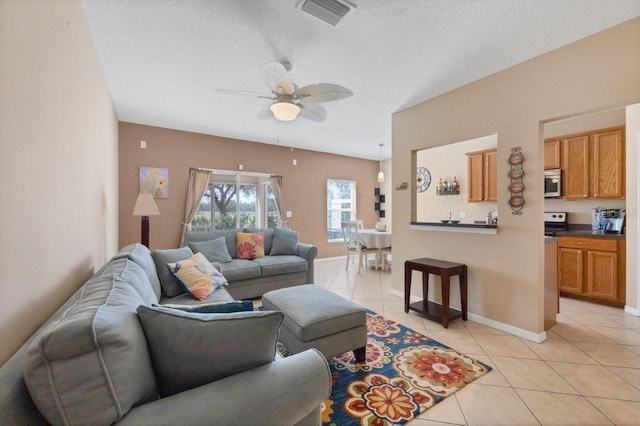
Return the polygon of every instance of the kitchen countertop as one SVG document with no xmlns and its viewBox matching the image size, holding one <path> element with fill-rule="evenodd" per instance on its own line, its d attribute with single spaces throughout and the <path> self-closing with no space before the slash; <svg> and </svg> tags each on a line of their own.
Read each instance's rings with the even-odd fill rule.
<svg viewBox="0 0 640 426">
<path fill-rule="evenodd" d="M 424 222 L 412 221 L 410 224 L 410 229 L 416 230 L 431 231 L 456 232 L 463 233 L 497 234 L 497 224 L 456 223 L 458 224 L 451 223 L 433 222 Z"/>
<path fill-rule="evenodd" d="M 580 237 L 593 238 L 608 239 L 625 240 L 625 234 L 608 233 L 594 232 L 590 230 L 580 230 L 582 229 L 574 230 L 570 230 L 564 231 L 557 231 L 555 235 L 557 237 Z"/>
<path fill-rule="evenodd" d="M 545 236 L 544 238 L 545 244 L 553 243 L 555 242 L 559 242 L 559 237 L 549 236 Z"/>
</svg>

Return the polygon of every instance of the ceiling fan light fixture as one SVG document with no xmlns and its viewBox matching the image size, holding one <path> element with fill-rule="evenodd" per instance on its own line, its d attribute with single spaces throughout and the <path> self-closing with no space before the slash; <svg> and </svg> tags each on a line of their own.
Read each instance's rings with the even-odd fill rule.
<svg viewBox="0 0 640 426">
<path fill-rule="evenodd" d="M 270 109 L 274 115 L 275 118 L 281 121 L 291 121 L 296 118 L 300 111 L 300 107 L 293 103 L 282 101 L 273 103 L 270 107 Z"/>
</svg>

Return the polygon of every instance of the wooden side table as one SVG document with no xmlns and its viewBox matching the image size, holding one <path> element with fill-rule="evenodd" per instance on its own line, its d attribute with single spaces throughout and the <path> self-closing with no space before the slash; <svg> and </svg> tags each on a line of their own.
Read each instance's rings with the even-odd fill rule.
<svg viewBox="0 0 640 426">
<path fill-rule="evenodd" d="M 404 284 L 405 312 L 412 310 L 417 312 L 432 320 L 440 322 L 441 321 L 444 328 L 448 328 L 449 322 L 454 319 L 462 317 L 465 322 L 467 319 L 467 266 L 463 264 L 428 258 L 420 258 L 405 261 L 405 280 Z M 442 305 L 428 301 L 429 274 L 439 275 L 441 277 L 442 297 Z M 423 300 L 410 305 L 411 283 L 413 270 L 422 271 Z M 461 306 L 462 311 L 457 310 L 449 307 L 450 289 L 450 276 L 459 275 L 460 286 Z"/>
</svg>

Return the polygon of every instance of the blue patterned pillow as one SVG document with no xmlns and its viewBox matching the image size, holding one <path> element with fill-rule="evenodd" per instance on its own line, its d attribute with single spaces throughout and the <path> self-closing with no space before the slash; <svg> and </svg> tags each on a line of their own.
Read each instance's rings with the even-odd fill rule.
<svg viewBox="0 0 640 426">
<path fill-rule="evenodd" d="M 185 312 L 194 313 L 226 313 L 248 311 L 253 311 L 254 309 L 252 301 L 248 300 L 244 301 L 235 301 L 223 303 L 219 303 L 195 305 L 178 305 L 174 304 L 154 305 L 152 306 L 158 306 L 181 310 Z"/>
</svg>

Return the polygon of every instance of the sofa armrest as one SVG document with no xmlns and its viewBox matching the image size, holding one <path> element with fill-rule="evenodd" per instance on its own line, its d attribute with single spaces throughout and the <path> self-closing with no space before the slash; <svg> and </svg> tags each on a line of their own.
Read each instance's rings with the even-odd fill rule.
<svg viewBox="0 0 640 426">
<path fill-rule="evenodd" d="M 310 244 L 298 243 L 297 248 L 297 255 L 306 259 L 308 263 L 307 278 L 307 283 L 311 284 L 315 283 L 314 274 L 314 260 L 317 256 L 318 252 L 318 248 Z"/>
<path fill-rule="evenodd" d="M 254 368 L 196 388 L 133 408 L 121 420 L 118 424 L 127 425 L 165 425 L 188 424 L 250 425 L 272 425 L 295 424 L 303 420 L 316 409 L 330 396 L 331 388 L 330 372 L 326 359 L 314 348 L 289 357 L 280 359 L 268 364 Z"/>
</svg>

